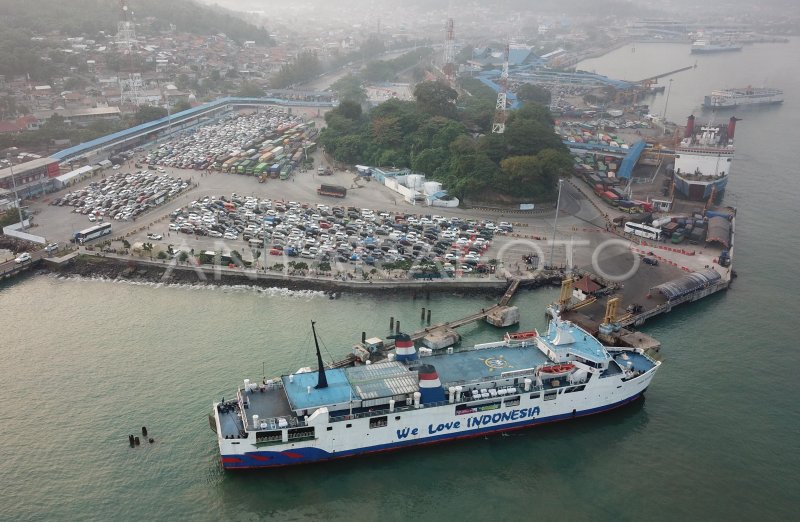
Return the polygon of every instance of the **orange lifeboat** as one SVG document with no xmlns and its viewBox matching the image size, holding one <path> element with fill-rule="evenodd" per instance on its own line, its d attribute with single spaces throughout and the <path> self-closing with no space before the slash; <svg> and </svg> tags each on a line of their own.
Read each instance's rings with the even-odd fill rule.
<svg viewBox="0 0 800 522">
<path fill-rule="evenodd" d="M 570 373 L 577 367 L 571 363 L 562 363 L 564 364 L 559 364 L 544 366 L 539 369 L 539 373 L 542 378 L 554 378 L 561 377 Z"/>
<path fill-rule="evenodd" d="M 514 333 L 508 332 L 505 335 L 506 341 L 522 341 L 531 339 L 537 337 L 538 333 L 534 330 L 535 331 L 512 332 Z"/>
</svg>

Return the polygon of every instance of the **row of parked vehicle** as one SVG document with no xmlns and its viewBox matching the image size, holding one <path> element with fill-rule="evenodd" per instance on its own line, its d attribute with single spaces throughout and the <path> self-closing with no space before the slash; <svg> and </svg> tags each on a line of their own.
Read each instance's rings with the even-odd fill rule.
<svg viewBox="0 0 800 522">
<path fill-rule="evenodd" d="M 320 261 L 361 262 L 371 265 L 407 261 L 448 263 L 457 269 L 469 271 L 481 265 L 482 256 L 489 247 L 495 233 L 514 230 L 510 223 L 477 222 L 432 215 L 420 216 L 322 204 L 314 205 L 238 196 L 234 193 L 232 197 L 208 197 L 176 210 L 171 215 L 170 229 L 184 233 L 245 242 L 253 250 L 265 250 L 269 255 L 299 257 Z"/>
<path fill-rule="evenodd" d="M 129 174 L 119 173 L 93 182 L 84 189 L 68 193 L 50 203 L 54 205 L 74 207 L 73 212 L 86 215 L 91 222 L 111 219 L 120 220 L 129 220 L 177 195 L 189 187 L 188 181 L 170 176 L 157 174 L 147 170 Z"/>
<path fill-rule="evenodd" d="M 286 114 L 282 108 L 268 107 L 254 114 L 232 116 L 215 123 L 201 126 L 187 134 L 165 142 L 147 154 L 144 159 L 148 165 L 158 165 L 177 168 L 205 170 L 215 162 L 218 157 L 249 149 L 267 138 L 280 129 L 285 128 L 302 121 L 299 117 Z"/>
</svg>

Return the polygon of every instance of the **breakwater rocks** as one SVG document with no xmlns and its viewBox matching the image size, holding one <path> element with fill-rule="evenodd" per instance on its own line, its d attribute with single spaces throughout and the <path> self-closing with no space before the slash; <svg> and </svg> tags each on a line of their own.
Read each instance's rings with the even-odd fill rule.
<svg viewBox="0 0 800 522">
<path fill-rule="evenodd" d="M 443 293 L 502 295 L 508 285 L 506 281 L 493 278 L 476 278 L 428 280 L 390 279 L 335 278 L 301 274 L 291 274 L 245 270 L 237 268 L 197 266 L 164 262 L 111 257 L 80 256 L 67 265 L 52 272 L 64 276 L 74 275 L 87 278 L 142 283 L 206 286 L 210 285 L 233 287 L 280 288 L 296 291 L 321 291 L 333 296 L 346 292 L 370 293 L 375 292 L 409 295 L 414 297 L 432 292 Z"/>
</svg>

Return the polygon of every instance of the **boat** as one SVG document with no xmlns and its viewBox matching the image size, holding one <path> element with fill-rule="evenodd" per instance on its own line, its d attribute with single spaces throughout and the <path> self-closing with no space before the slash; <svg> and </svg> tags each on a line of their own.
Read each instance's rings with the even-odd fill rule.
<svg viewBox="0 0 800 522">
<path fill-rule="evenodd" d="M 735 151 L 733 142 L 737 118 L 731 117 L 727 125 L 715 125 L 709 124 L 701 127 L 699 132 L 695 132 L 695 117 L 692 115 L 688 118 L 684 136 L 676 150 L 674 168 L 674 181 L 676 190 L 687 199 L 691 201 L 707 201 L 711 199 L 718 201 L 723 197 L 732 165 Z"/>
<path fill-rule="evenodd" d="M 571 373 L 576 369 L 575 365 L 571 363 L 564 363 L 562 364 L 556 364 L 543 366 L 538 369 L 538 374 L 544 378 L 556 379 L 557 378 L 565 377 Z"/>
<path fill-rule="evenodd" d="M 529 340 L 536 337 L 538 334 L 538 332 L 534 330 L 534 331 L 509 332 L 505 333 L 505 339 L 508 341 L 520 341 Z"/>
<path fill-rule="evenodd" d="M 716 53 L 725 52 L 741 51 L 743 46 L 732 42 L 718 43 L 713 43 L 712 41 L 701 39 L 693 42 L 691 48 L 691 53 L 696 54 Z"/>
<path fill-rule="evenodd" d="M 303 370 L 255 383 L 246 378 L 237 388 L 235 398 L 214 402 L 209 422 L 216 435 L 222 467 L 227 470 L 281 467 L 332 460 L 517 430 L 552 422 L 570 420 L 619 408 L 642 398 L 660 365 L 640 350 L 607 347 L 581 327 L 554 316 L 545 334 L 537 334 L 526 341 L 497 341 L 460 349 L 417 351 L 409 334 L 394 334 L 394 350 L 381 349 L 328 368 L 323 365 L 313 321 L 311 326 L 317 351 L 317 371 Z"/>
<path fill-rule="evenodd" d="M 744 88 L 738 88 L 718 90 L 713 90 L 710 95 L 704 97 L 703 107 L 708 109 L 725 108 L 732 108 L 751 105 L 762 105 L 779 104 L 783 102 L 783 91 L 778 89 L 770 88 L 754 88 L 749 86 Z"/>
</svg>

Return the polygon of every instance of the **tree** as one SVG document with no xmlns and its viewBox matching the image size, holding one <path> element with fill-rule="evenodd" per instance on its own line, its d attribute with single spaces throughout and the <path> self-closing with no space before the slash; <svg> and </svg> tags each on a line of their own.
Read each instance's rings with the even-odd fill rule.
<svg viewBox="0 0 800 522">
<path fill-rule="evenodd" d="M 163 118 L 167 116 L 168 112 L 165 108 L 146 105 L 139 107 L 139 108 L 134 117 L 135 124 L 140 124 L 145 123 Z"/>
<path fill-rule="evenodd" d="M 414 91 L 414 96 L 420 109 L 427 114 L 455 118 L 455 101 L 458 97 L 458 93 L 444 82 L 438 81 L 427 81 L 417 85 Z"/>
<path fill-rule="evenodd" d="M 346 101 L 341 101 L 339 105 L 336 109 L 342 116 L 353 121 L 357 121 L 361 118 L 362 114 L 362 110 L 361 105 L 357 102 L 353 100 L 344 100 Z"/>
<path fill-rule="evenodd" d="M 362 86 L 361 79 L 351 73 L 349 73 L 339 79 L 331 85 L 331 89 L 337 94 L 340 104 L 346 101 L 355 103 L 361 105 L 367 101 L 367 97 L 366 92 Z"/>
<path fill-rule="evenodd" d="M 187 252 L 183 251 L 179 254 L 178 258 L 180 262 L 186 262 L 189 256 L 189 255 Z"/>
<path fill-rule="evenodd" d="M 522 102 L 531 102 L 546 106 L 549 106 L 551 101 L 551 94 L 549 90 L 538 85 L 526 83 L 520 86 L 517 90 L 516 94 L 518 99 Z"/>
<path fill-rule="evenodd" d="M 243 81 L 237 94 L 237 96 L 244 97 L 257 98 L 266 96 L 264 89 L 254 82 L 250 81 Z"/>
<path fill-rule="evenodd" d="M 186 110 L 191 109 L 191 104 L 187 101 L 180 101 L 173 105 L 171 110 L 172 114 L 178 113 Z"/>
</svg>

